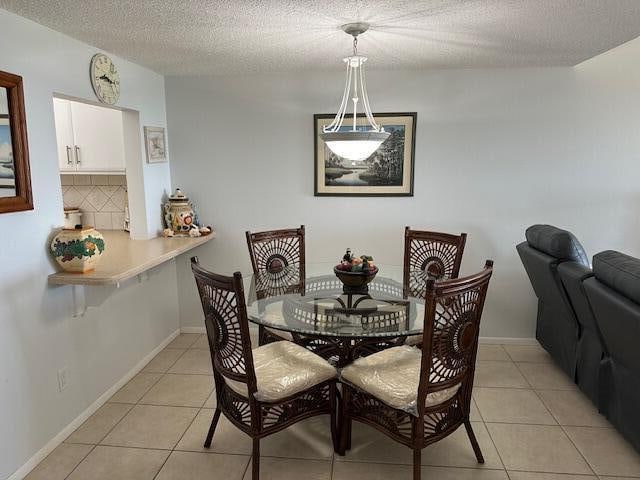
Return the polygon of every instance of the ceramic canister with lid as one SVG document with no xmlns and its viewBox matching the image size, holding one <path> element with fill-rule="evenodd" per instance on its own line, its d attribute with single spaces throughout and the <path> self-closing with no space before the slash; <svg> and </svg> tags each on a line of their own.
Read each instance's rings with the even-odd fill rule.
<svg viewBox="0 0 640 480">
<path fill-rule="evenodd" d="M 71 272 L 78 272 L 82 273 L 94 270 L 105 250 L 105 244 L 104 237 L 96 230 L 92 227 L 83 227 L 71 229 L 62 229 L 54 237 L 50 246 L 51 252 L 56 260 L 64 270 Z"/>
<path fill-rule="evenodd" d="M 171 229 L 176 233 L 188 233 L 194 223 L 194 217 L 195 215 L 193 207 L 189 201 L 188 197 L 182 193 L 178 187 L 173 195 L 169 196 L 168 199 L 164 206 L 165 220 L 167 227 Z"/>
</svg>

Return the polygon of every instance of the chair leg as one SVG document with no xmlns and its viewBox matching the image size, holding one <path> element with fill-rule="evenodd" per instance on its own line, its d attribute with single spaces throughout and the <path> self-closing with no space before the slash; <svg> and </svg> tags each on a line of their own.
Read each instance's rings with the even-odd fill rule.
<svg viewBox="0 0 640 480">
<path fill-rule="evenodd" d="M 339 448 L 337 451 L 338 455 L 344 456 L 346 452 L 351 449 L 351 438 L 352 424 L 352 420 L 347 418 L 343 417 L 341 421 L 341 430 L 339 436 Z"/>
<path fill-rule="evenodd" d="M 330 416 L 330 424 L 332 441 L 335 452 L 339 452 L 340 448 L 340 440 L 338 432 L 338 427 L 337 423 L 339 415 L 337 415 L 338 404 L 337 393 L 337 387 L 334 383 L 331 388 L 331 400 L 332 408 Z"/>
<path fill-rule="evenodd" d="M 204 445 L 205 448 L 210 448 L 215 431 L 221 412 L 220 408 L 216 408 L 205 442 Z"/>
<path fill-rule="evenodd" d="M 413 480 L 421 480 L 421 451 L 423 451 L 419 448 L 414 448 L 413 453 Z"/>
<path fill-rule="evenodd" d="M 335 451 L 339 455 L 344 456 L 347 450 L 351 449 L 351 430 L 352 422 L 351 418 L 346 415 L 346 407 L 349 401 L 349 396 L 348 387 L 343 386 L 339 411 L 338 410 L 339 440 L 339 448 Z"/>
<path fill-rule="evenodd" d="M 472 428 L 470 421 L 467 419 L 465 422 L 465 426 L 468 436 L 473 448 L 475 455 L 477 459 L 478 463 L 483 464 L 484 462 L 484 458 L 481 451 L 479 444 L 475 435 Z"/>
<path fill-rule="evenodd" d="M 345 455 L 346 447 L 346 419 L 341 407 L 338 416 L 338 448 L 335 450 L 338 455 L 343 456 Z"/>
<path fill-rule="evenodd" d="M 260 438 L 253 438 L 252 459 L 252 480 L 259 480 L 260 460 Z"/>
<path fill-rule="evenodd" d="M 352 438 L 352 426 L 353 422 L 351 418 L 350 418 L 345 422 L 346 426 L 346 441 L 345 446 L 346 450 L 351 450 Z"/>
</svg>

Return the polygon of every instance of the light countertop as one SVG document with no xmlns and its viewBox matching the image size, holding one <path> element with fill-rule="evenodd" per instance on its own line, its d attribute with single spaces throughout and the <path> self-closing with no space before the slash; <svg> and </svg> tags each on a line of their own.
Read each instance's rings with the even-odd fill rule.
<svg viewBox="0 0 640 480">
<path fill-rule="evenodd" d="M 164 238 L 160 237 L 146 240 L 131 240 L 128 232 L 120 231 L 102 231 L 105 241 L 106 247 L 102 257 L 95 270 L 84 273 L 75 273 L 62 271 L 49 275 L 48 282 L 53 285 L 116 285 L 180 255 L 215 238 L 215 231 L 206 236 L 194 238 L 182 237 Z"/>
</svg>

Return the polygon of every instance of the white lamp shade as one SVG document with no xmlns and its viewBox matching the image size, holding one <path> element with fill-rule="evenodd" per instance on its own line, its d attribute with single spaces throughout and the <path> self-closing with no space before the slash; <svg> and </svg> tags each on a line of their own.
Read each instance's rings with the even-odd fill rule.
<svg viewBox="0 0 640 480">
<path fill-rule="evenodd" d="M 388 132 L 363 131 L 349 131 L 347 132 L 329 132 L 321 134 L 320 136 L 330 150 L 340 157 L 354 161 L 359 161 L 364 160 L 371 156 L 390 135 Z"/>
</svg>

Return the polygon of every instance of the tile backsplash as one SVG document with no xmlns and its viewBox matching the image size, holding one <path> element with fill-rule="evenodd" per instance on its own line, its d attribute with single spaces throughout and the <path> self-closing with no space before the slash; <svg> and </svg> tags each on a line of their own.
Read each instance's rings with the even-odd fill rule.
<svg viewBox="0 0 640 480">
<path fill-rule="evenodd" d="M 99 230 L 124 230 L 125 207 L 128 203 L 127 196 L 126 175 L 77 175 L 61 174 L 64 208 L 79 208 L 83 214 L 82 219 L 84 225 L 90 225 Z"/>
</svg>

